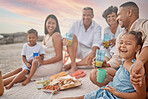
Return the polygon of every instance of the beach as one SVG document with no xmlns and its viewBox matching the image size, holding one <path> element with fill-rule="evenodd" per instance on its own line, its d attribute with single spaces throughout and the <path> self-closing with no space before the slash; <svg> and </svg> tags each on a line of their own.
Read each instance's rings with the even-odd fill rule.
<svg viewBox="0 0 148 99">
<path fill-rule="evenodd" d="M 28 85 L 24 86 L 21 85 L 21 83 L 15 84 L 11 89 L 7 90 L 5 89 L 4 95 L 0 97 L 0 99 L 57 99 L 63 97 L 69 97 L 80 96 L 98 89 L 98 87 L 93 84 L 92 83 L 89 78 L 90 73 L 91 69 L 90 68 L 88 69 L 82 68 L 78 70 L 83 70 L 86 74 L 86 76 L 85 77 L 80 79 L 82 85 L 78 87 L 65 90 L 61 91 L 60 91 L 56 94 L 54 94 L 51 98 L 48 96 L 52 95 L 49 93 L 45 93 L 40 90 L 37 90 L 36 86 L 35 81 L 30 82 Z M 16 44 L 12 44 L 0 45 L 0 69 L 2 70 L 2 74 L 4 74 L 13 70 L 17 68 L 22 66 L 21 51 L 24 44 L 25 43 L 14 43 Z M 49 77 L 48 77 L 44 79 L 49 79 Z"/>
<path fill-rule="evenodd" d="M 22 66 L 22 64 L 21 51 L 24 43 L 13 43 L 15 44 L 10 44 L 0 45 L 0 68 L 2 72 L 2 74 L 4 74 L 8 72 L 10 72 L 10 71 Z"/>
</svg>

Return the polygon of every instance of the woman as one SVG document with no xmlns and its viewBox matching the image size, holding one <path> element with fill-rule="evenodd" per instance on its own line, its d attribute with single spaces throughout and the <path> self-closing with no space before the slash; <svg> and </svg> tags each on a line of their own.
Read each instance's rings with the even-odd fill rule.
<svg viewBox="0 0 148 99">
<path fill-rule="evenodd" d="M 57 16 L 50 14 L 52 15 L 47 16 L 46 20 L 45 21 L 45 27 L 44 25 L 45 31 L 45 36 L 43 41 L 42 44 L 43 47 L 45 52 L 44 56 L 44 60 L 40 60 L 42 59 L 39 57 L 36 58 L 38 59 L 41 66 L 38 68 L 34 75 L 34 77 L 42 77 L 52 75 L 58 73 L 62 70 L 63 62 L 62 60 L 63 56 L 62 49 L 63 51 L 62 39 L 62 35 L 61 37 L 59 26 L 58 21 L 56 17 Z"/>
<path fill-rule="evenodd" d="M 54 74 L 59 73 L 62 69 L 63 64 L 62 57 L 63 59 L 62 53 L 63 55 L 62 50 L 63 50 L 62 39 L 62 35 L 61 37 L 58 21 L 55 15 L 51 15 L 47 16 L 47 17 L 45 21 L 45 36 L 43 41 L 42 44 L 43 47 L 45 52 L 44 57 L 44 58 L 42 61 L 41 58 L 36 56 L 36 60 L 37 58 L 38 60 L 40 64 L 40 65 L 37 69 L 33 77 L 34 78 L 49 76 L 50 76 Z M 16 76 L 21 70 L 22 72 L 22 68 L 19 68 L 11 72 L 4 75 L 3 76 L 4 85 L 6 86 L 12 79 L 11 75 L 12 76 Z"/>
<path fill-rule="evenodd" d="M 107 22 L 109 26 L 104 29 L 104 34 L 107 34 L 111 36 L 111 40 L 109 41 L 110 45 L 110 46 L 106 51 L 105 59 L 106 61 L 110 60 L 110 59 L 112 56 L 114 52 L 115 45 L 116 39 L 118 35 L 122 30 L 122 29 L 119 24 L 120 23 L 116 20 L 117 16 L 117 14 L 118 8 L 116 6 L 112 7 L 114 6 L 110 6 L 109 8 L 104 11 L 102 16 L 106 19 L 106 23 Z"/>
<path fill-rule="evenodd" d="M 116 69 L 110 67 L 110 65 L 106 62 L 109 61 L 112 56 L 114 52 L 116 39 L 118 35 L 122 30 L 122 29 L 119 24 L 120 23 L 116 20 L 117 16 L 117 13 L 118 9 L 115 5 L 115 7 L 111 6 L 109 8 L 104 11 L 102 16 L 106 19 L 106 23 L 107 22 L 109 26 L 104 29 L 104 34 L 107 34 L 111 36 L 111 40 L 109 40 L 110 46 L 110 47 L 106 49 L 106 53 L 105 58 L 103 64 L 103 69 L 106 69 L 107 71 L 107 75 L 105 80 L 104 83 L 98 83 L 96 80 L 94 75 L 97 73 L 97 70 L 95 69 L 92 70 L 90 74 L 90 78 L 93 83 L 100 87 L 104 86 L 110 82 L 113 78 L 116 72 Z"/>
</svg>

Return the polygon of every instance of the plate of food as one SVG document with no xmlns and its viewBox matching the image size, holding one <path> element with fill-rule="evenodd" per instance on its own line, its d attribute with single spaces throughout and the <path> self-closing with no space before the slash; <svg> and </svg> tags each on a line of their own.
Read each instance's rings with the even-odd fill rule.
<svg viewBox="0 0 148 99">
<path fill-rule="evenodd" d="M 83 84 L 77 79 L 75 79 L 75 78 L 68 75 L 69 76 L 66 76 L 58 78 L 58 83 L 60 91 L 61 90 L 69 89 L 70 88 L 77 87 Z"/>
</svg>

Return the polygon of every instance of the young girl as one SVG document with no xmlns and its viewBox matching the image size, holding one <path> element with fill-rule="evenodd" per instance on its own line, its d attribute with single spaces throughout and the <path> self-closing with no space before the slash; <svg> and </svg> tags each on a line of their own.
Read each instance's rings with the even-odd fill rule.
<svg viewBox="0 0 148 99">
<path fill-rule="evenodd" d="M 27 36 L 28 43 L 24 44 L 21 55 L 22 55 L 23 63 L 24 63 L 24 67 L 22 69 L 20 68 L 3 76 L 4 85 L 6 89 L 10 89 L 14 84 L 21 82 L 23 82 L 22 85 L 25 85 L 29 83 L 36 70 L 39 65 L 39 64 L 38 60 L 33 58 L 33 53 L 38 53 L 40 56 L 42 60 L 44 56 L 44 51 L 43 47 L 39 44 L 37 42 L 38 36 L 38 32 L 36 30 L 32 29 L 30 29 L 29 31 L 28 29 Z M 29 74 L 27 78 L 25 75 Z"/>
<path fill-rule="evenodd" d="M 111 99 L 118 99 L 122 98 L 127 99 L 145 99 L 146 93 L 146 89 L 145 78 L 143 74 L 142 81 L 143 86 L 133 85 L 130 80 L 130 76 L 131 70 L 136 60 L 136 53 L 141 49 L 142 43 L 142 33 L 140 32 L 130 31 L 132 32 L 125 33 L 122 37 L 120 41 L 120 43 L 118 47 L 119 52 L 120 56 L 121 57 L 123 58 L 123 62 L 122 64 L 116 73 L 116 74 L 111 82 L 106 86 L 101 87 L 99 90 L 92 92 L 80 97 L 75 98 L 78 99 L 94 99 L 98 98 Z M 72 99 L 70 98 L 65 98 L 68 99 Z"/>
</svg>

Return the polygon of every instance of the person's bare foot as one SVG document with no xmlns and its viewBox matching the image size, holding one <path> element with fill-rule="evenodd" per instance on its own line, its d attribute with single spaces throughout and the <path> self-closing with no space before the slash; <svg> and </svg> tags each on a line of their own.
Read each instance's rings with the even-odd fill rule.
<svg viewBox="0 0 148 99">
<path fill-rule="evenodd" d="M 26 80 L 22 82 L 23 87 L 24 86 L 28 84 L 29 82 L 30 84 L 30 79 L 27 78 Z"/>
<path fill-rule="evenodd" d="M 73 73 L 78 70 L 78 68 L 75 63 L 74 65 L 72 65 L 70 70 L 68 72 L 69 74 Z"/>
<path fill-rule="evenodd" d="M 11 88 L 13 85 L 14 84 L 9 84 L 6 86 L 5 87 L 7 90 Z"/>
<path fill-rule="evenodd" d="M 68 64 L 63 66 L 63 70 L 66 71 L 70 69 L 71 69 L 71 64 Z"/>
</svg>

